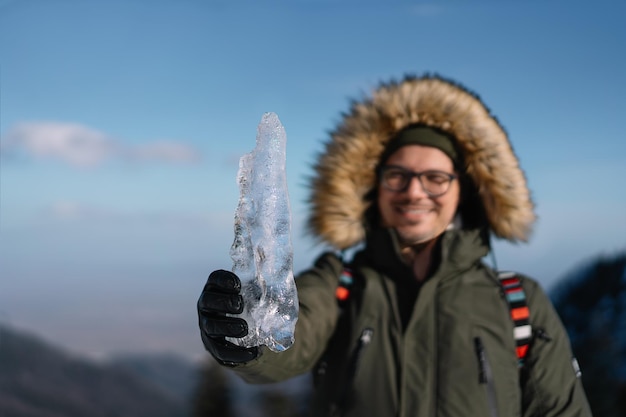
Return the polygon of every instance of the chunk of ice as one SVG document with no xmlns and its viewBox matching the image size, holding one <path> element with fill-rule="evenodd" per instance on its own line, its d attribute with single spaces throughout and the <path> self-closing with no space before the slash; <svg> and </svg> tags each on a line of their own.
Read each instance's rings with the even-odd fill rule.
<svg viewBox="0 0 626 417">
<path fill-rule="evenodd" d="M 285 169 L 286 161 L 286 134 L 283 126 L 275 113 L 265 113 L 257 129 L 256 146 L 253 151 L 241 157 L 237 179 L 240 191 L 240 196 L 235 215 L 235 237 L 230 252 L 233 265 L 232 271 L 242 280 L 242 295 L 244 299 L 244 310 L 241 316 L 247 321 L 249 328 L 248 335 L 242 338 L 227 338 L 233 343 L 247 347 L 265 345 L 276 353 L 287 349 L 294 343 L 294 331 L 298 313 L 298 301 L 293 272 L 293 254 L 291 240 L 291 217 Z"/>
</svg>

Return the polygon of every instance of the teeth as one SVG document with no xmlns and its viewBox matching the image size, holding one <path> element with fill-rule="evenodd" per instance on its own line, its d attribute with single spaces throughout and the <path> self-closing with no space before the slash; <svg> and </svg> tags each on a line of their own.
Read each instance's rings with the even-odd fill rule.
<svg viewBox="0 0 626 417">
<path fill-rule="evenodd" d="M 427 209 L 409 209 L 405 208 L 400 210 L 406 213 L 427 213 L 431 210 Z"/>
</svg>

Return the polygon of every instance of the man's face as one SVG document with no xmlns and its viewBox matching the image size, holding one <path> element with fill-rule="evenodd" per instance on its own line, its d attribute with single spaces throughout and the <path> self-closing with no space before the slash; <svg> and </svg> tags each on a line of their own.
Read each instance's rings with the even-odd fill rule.
<svg viewBox="0 0 626 417">
<path fill-rule="evenodd" d="M 460 197 L 459 181 L 456 179 L 451 182 L 448 190 L 442 195 L 433 198 L 425 192 L 417 178 L 413 177 L 406 188 L 400 191 L 394 191 L 387 189 L 382 183 L 378 188 L 378 204 L 383 226 L 395 228 L 403 244 L 408 245 L 413 245 L 429 241 L 441 235 L 452 221 L 456 213 Z M 437 148 L 418 145 L 407 145 L 400 148 L 389 157 L 385 164 L 396 166 L 415 172 L 429 171 L 433 170 L 451 174 L 455 173 L 452 160 L 443 152 Z"/>
</svg>

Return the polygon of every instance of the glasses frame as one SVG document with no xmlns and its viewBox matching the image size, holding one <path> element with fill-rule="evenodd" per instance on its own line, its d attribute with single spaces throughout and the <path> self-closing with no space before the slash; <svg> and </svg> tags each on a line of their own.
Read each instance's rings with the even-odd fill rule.
<svg viewBox="0 0 626 417">
<path fill-rule="evenodd" d="M 430 197 L 439 197 L 445 194 L 450 190 L 450 186 L 454 180 L 458 179 L 458 175 L 439 170 L 428 170 L 417 172 L 408 169 L 397 165 L 385 165 L 380 167 L 378 171 L 379 183 L 387 190 L 395 192 L 405 192 L 410 186 L 413 178 L 417 178 L 423 191 Z M 440 193 L 432 193 L 426 189 L 422 180 L 422 176 L 429 174 L 438 174 L 447 177 L 449 180 L 446 190 Z M 391 169 L 402 171 L 407 179 L 403 187 L 396 189 L 397 188 L 392 188 L 385 182 L 384 174 Z"/>
</svg>

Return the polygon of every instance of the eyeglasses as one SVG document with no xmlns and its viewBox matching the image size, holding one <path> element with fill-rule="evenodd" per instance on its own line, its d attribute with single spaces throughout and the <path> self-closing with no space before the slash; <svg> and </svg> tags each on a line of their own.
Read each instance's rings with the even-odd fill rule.
<svg viewBox="0 0 626 417">
<path fill-rule="evenodd" d="M 417 178 L 425 193 L 432 197 L 437 197 L 445 194 L 448 190 L 453 180 L 457 179 L 457 175 L 452 174 L 436 170 L 430 170 L 419 172 L 414 172 L 399 166 L 391 165 L 380 167 L 379 176 L 381 184 L 387 189 L 391 191 L 402 192 L 407 190 L 414 176 Z"/>
</svg>

